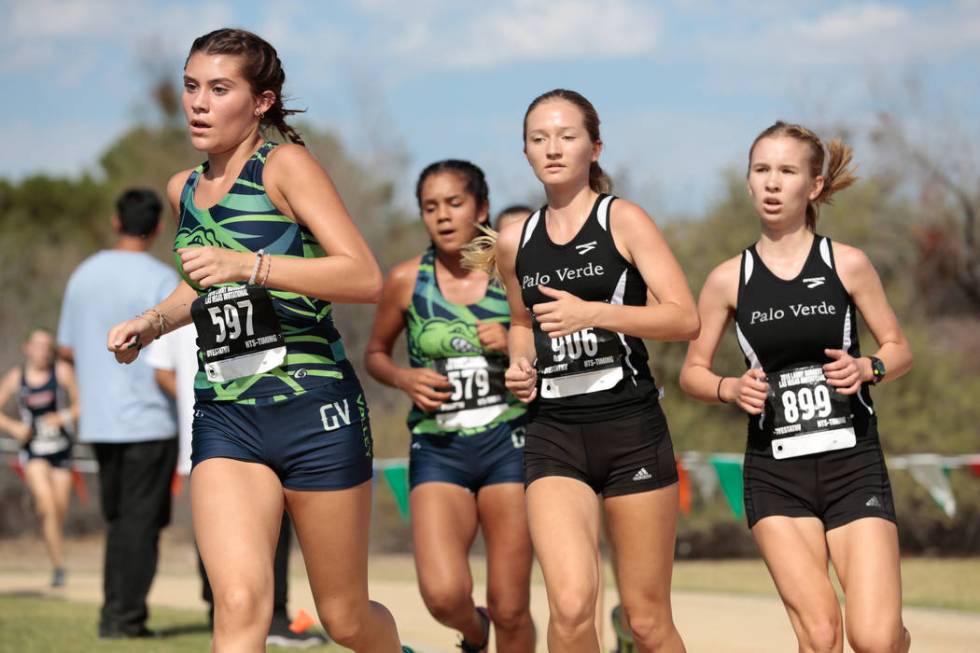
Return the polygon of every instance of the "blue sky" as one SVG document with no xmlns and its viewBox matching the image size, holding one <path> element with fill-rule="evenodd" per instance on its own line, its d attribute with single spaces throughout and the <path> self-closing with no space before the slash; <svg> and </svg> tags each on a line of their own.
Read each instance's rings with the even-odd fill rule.
<svg viewBox="0 0 980 653">
<path fill-rule="evenodd" d="M 933 143 L 980 137 L 980 0 L 937 2 L 773 2 L 769 1 L 509 0 L 474 2 L 455 0 L 356 0 L 325 2 L 270 2 L 209 0 L 205 2 L 0 0 L 0 80 L 7 155 L 0 162 L 0 176 L 18 178 L 33 172 L 72 173 L 93 168 L 102 149 L 148 111 L 146 62 L 178 75 L 192 38 L 221 25 L 241 26 L 262 34 L 278 48 L 288 76 L 287 90 L 294 106 L 308 108 L 306 119 L 339 132 L 354 154 L 373 166 L 400 170 L 400 198 L 408 204 L 415 173 L 428 162 L 445 157 L 469 158 L 487 170 L 494 205 L 537 197 L 538 187 L 521 153 L 521 119 L 528 102 L 538 93 L 561 85 L 581 91 L 596 104 L 603 122 L 604 167 L 615 175 L 627 175 L 634 197 L 655 213 L 669 216 L 702 210 L 719 191 L 722 169 L 743 163 L 747 146 L 757 132 L 778 118 L 797 120 L 819 129 L 844 123 L 861 134 L 882 110 L 902 117 L 912 134 Z M 858 138 L 857 158 L 866 168 L 876 163 Z M 400 148 L 409 155 L 408 167 L 400 169 L 391 154 Z"/>
</svg>

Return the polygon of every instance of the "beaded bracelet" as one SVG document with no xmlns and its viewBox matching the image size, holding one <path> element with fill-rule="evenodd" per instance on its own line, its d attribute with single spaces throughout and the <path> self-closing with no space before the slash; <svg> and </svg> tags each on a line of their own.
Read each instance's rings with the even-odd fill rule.
<svg viewBox="0 0 980 653">
<path fill-rule="evenodd" d="M 271 272 L 272 258 L 271 254 L 265 257 L 266 261 L 267 259 L 267 264 L 265 274 L 262 281 L 260 283 L 261 286 L 265 287 Z"/>
<path fill-rule="evenodd" d="M 247 283 L 251 285 L 255 284 L 257 275 L 261 265 L 263 258 L 265 254 L 264 249 L 260 249 L 256 254 L 256 259 L 252 269 L 252 271 Z"/>
</svg>

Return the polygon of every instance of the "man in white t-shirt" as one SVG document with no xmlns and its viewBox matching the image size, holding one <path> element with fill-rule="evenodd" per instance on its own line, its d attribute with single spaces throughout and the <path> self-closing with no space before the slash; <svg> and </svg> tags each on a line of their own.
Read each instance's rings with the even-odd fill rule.
<svg viewBox="0 0 980 653">
<path fill-rule="evenodd" d="M 182 475 L 189 475 L 191 471 L 192 428 L 195 398 L 194 393 L 194 380 L 198 370 L 196 333 L 194 325 L 188 325 L 165 335 L 151 344 L 146 352 L 145 362 L 155 370 L 156 381 L 164 392 L 176 400 L 178 421 L 179 445 L 177 472 Z M 325 643 L 323 636 L 312 632 L 295 633 L 289 628 L 290 622 L 286 606 L 288 595 L 288 559 L 291 541 L 291 522 L 284 512 L 274 562 L 274 611 L 266 644 L 287 647 L 305 647 Z M 213 596 L 203 565 L 199 560 L 199 569 L 203 583 L 202 598 L 208 603 L 213 617 Z"/>
</svg>

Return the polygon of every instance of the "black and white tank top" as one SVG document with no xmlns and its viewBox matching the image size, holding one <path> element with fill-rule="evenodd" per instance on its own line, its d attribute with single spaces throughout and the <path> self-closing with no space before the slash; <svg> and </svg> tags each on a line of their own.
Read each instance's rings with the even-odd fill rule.
<svg viewBox="0 0 980 653">
<path fill-rule="evenodd" d="M 585 223 L 573 239 L 562 246 L 551 241 L 546 228 L 547 206 L 530 215 L 525 223 L 516 260 L 516 272 L 525 306 L 532 312 L 532 324 L 537 358 L 535 364 L 539 376 L 538 399 L 532 411 L 561 420 L 593 422 L 617 418 L 637 412 L 657 397 L 657 391 L 649 369 L 646 347 L 639 338 L 592 326 L 560 338 L 550 338 L 533 314 L 534 305 L 552 300 L 539 290 L 539 285 L 566 291 L 584 300 L 626 305 L 645 305 L 648 290 L 639 272 L 616 249 L 610 229 L 610 206 L 616 197 L 602 194 L 597 198 Z"/>
<path fill-rule="evenodd" d="M 748 447 L 752 452 L 773 454 L 773 439 L 806 435 L 838 428 L 852 428 L 857 439 L 867 436 L 876 423 L 867 383 L 854 396 L 841 395 L 825 382 L 821 367 L 832 360 L 824 354 L 824 349 L 842 349 L 857 359 L 860 355 L 855 304 L 837 274 L 830 238 L 814 235 L 812 246 L 801 271 L 795 278 L 787 280 L 778 277 L 766 267 L 754 246 L 743 250 L 735 316 L 736 334 L 748 367 L 760 367 L 766 374 L 770 390 L 763 415 L 749 416 Z"/>
</svg>

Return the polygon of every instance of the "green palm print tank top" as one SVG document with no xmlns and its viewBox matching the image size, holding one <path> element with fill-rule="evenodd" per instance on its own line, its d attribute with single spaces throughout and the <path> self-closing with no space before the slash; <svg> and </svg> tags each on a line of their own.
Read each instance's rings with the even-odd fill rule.
<svg viewBox="0 0 980 653">
<path fill-rule="evenodd" d="M 523 418 L 527 407 L 503 388 L 503 373 L 508 365 L 505 353 L 488 351 L 481 343 L 477 333 L 477 322 L 497 322 L 509 327 L 510 313 L 504 289 L 495 281 L 489 282 L 485 295 L 476 304 L 462 305 L 450 302 L 441 293 L 435 275 L 435 253 L 431 247 L 423 255 L 420 262 L 411 302 L 404 314 L 411 367 L 430 367 L 450 378 L 452 397 L 436 412 L 427 412 L 413 405 L 406 422 L 413 434 L 457 433 L 463 435 L 476 435 L 500 424 Z"/>
<path fill-rule="evenodd" d="M 184 273 L 177 248 L 207 246 L 222 247 L 240 252 L 256 252 L 263 248 L 267 254 L 303 258 L 323 257 L 325 252 L 310 231 L 279 211 L 267 195 L 262 180 L 265 161 L 276 143 L 266 142 L 249 158 L 228 194 L 208 210 L 195 206 L 194 193 L 201 176 L 207 169 L 207 163 L 200 164 L 189 176 L 181 193 L 179 225 L 174 244 L 177 267 L 183 277 L 200 295 L 207 293 Z M 284 336 L 286 355 L 283 364 L 271 370 L 222 383 L 209 381 L 204 372 L 199 351 L 199 370 L 195 379 L 196 400 L 261 403 L 280 400 L 326 384 L 349 384 L 355 390 L 359 385 L 332 319 L 332 306 L 330 302 L 292 292 L 270 289 L 269 293 Z M 241 286 L 245 283 L 230 283 L 223 286 Z"/>
</svg>

